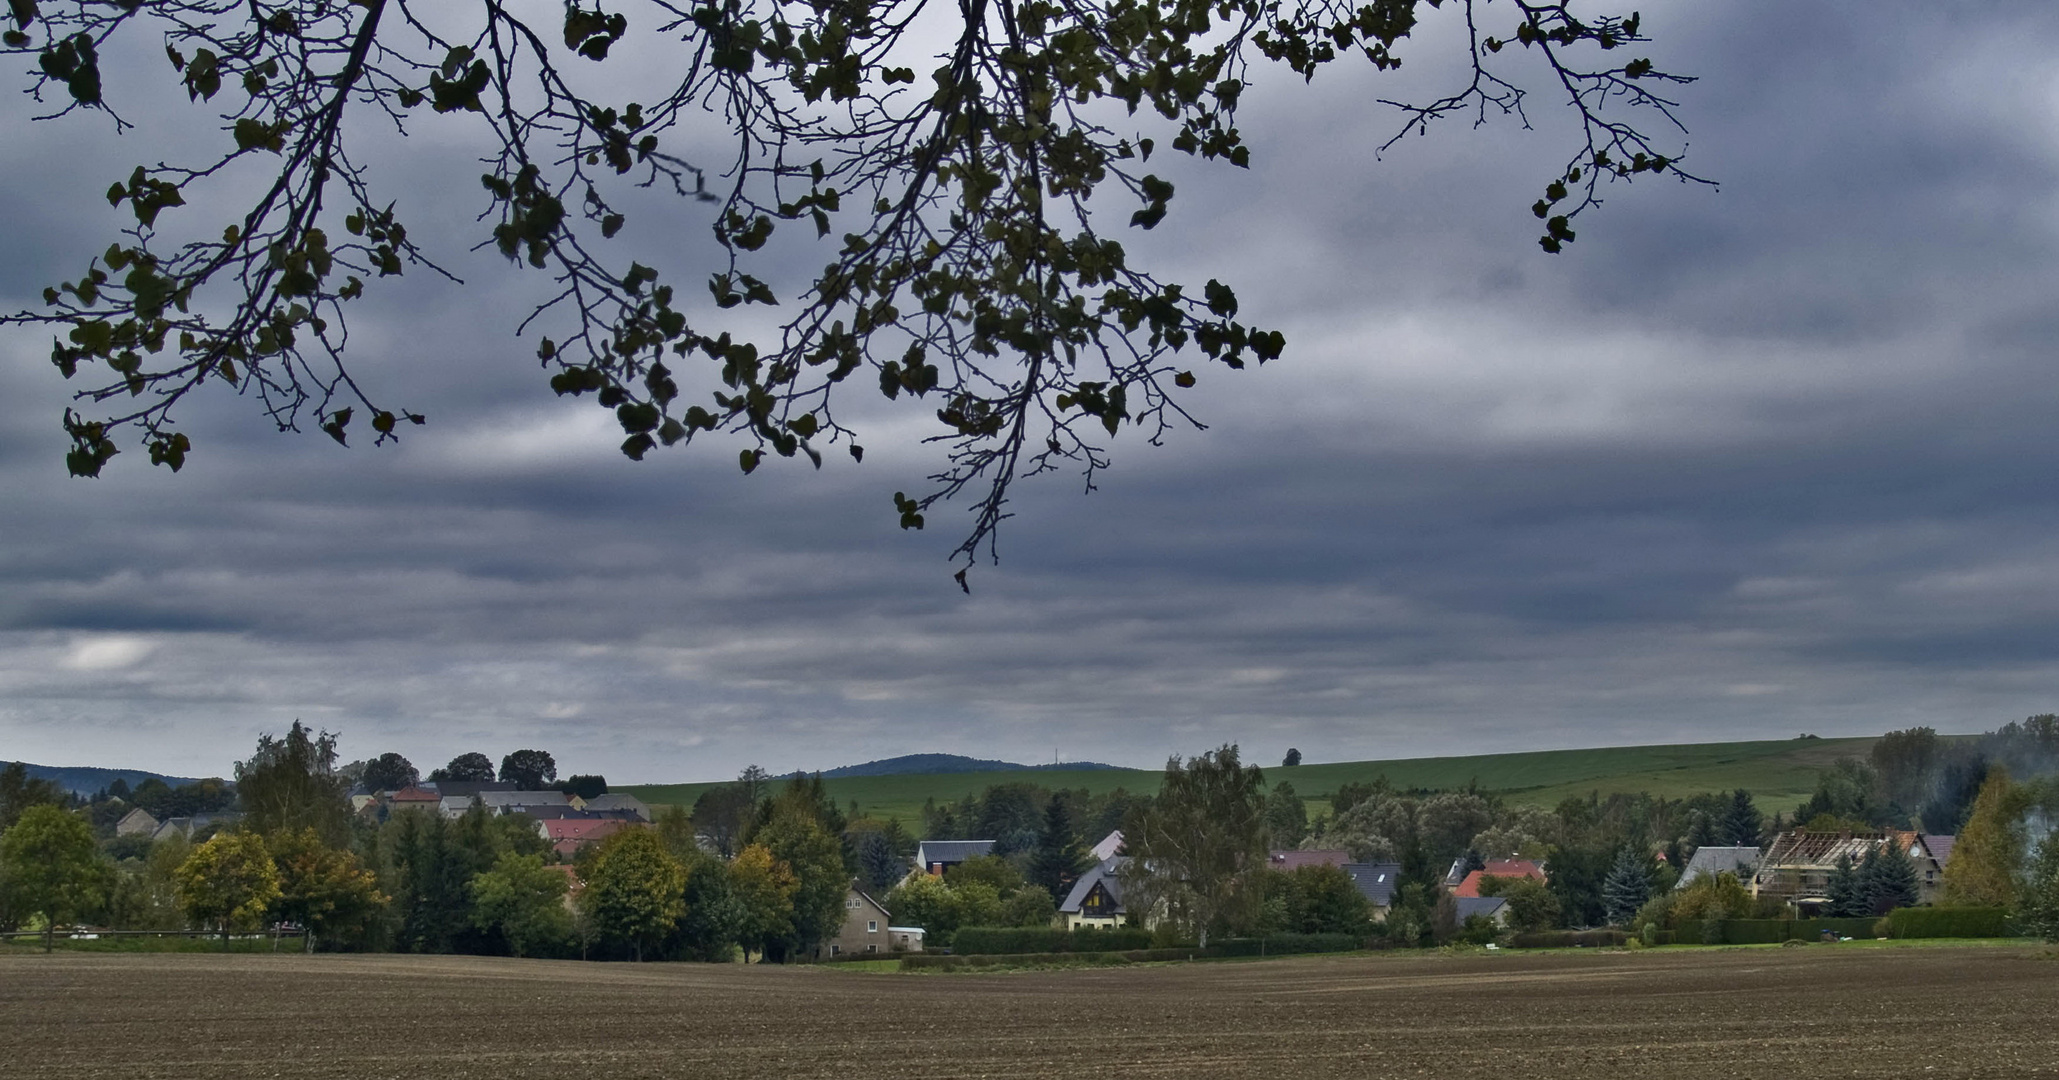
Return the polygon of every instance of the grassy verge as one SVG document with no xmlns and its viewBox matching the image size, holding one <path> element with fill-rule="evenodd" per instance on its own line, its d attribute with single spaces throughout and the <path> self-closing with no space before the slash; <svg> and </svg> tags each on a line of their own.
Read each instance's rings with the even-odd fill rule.
<svg viewBox="0 0 2059 1080">
<path fill-rule="evenodd" d="M 106 953 L 273 953 L 289 954 L 302 952 L 302 943 L 298 938 L 281 939 L 275 943 L 268 937 L 257 939 L 232 937 L 227 946 L 218 938 L 162 937 L 104 937 L 93 939 L 77 939 L 60 936 L 53 943 L 59 951 Z M 14 953 L 43 951 L 43 940 L 39 937 L 18 937 L 0 941 L 0 948 Z"/>
</svg>

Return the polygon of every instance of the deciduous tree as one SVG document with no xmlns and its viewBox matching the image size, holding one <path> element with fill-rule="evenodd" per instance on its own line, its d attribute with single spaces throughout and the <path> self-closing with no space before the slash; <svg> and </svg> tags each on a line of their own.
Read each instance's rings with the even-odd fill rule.
<svg viewBox="0 0 2059 1080">
<path fill-rule="evenodd" d="M 745 847 L 729 865 L 730 892 L 738 904 L 737 934 L 739 942 L 748 954 L 754 947 L 762 957 L 769 947 L 785 939 L 793 930 L 793 900 L 798 884 L 791 870 L 763 845 L 752 844 Z"/>
<path fill-rule="evenodd" d="M 782 805 L 767 825 L 757 831 L 754 842 L 761 845 L 790 870 L 796 885 L 791 898 L 791 937 L 776 950 L 803 957 L 812 955 L 823 942 L 836 934 L 844 919 L 845 903 L 851 881 L 838 838 L 811 815 Z"/>
<path fill-rule="evenodd" d="M 540 750 L 526 749 L 513 752 L 503 757 L 498 775 L 501 781 L 515 783 L 519 789 L 533 791 L 546 790 L 555 783 L 557 775 L 556 763 L 550 753 Z"/>
<path fill-rule="evenodd" d="M 91 828 L 78 816 L 48 802 L 28 806 L 0 838 L 0 864 L 4 864 L 9 906 L 22 915 L 40 915 L 45 925 L 45 952 L 52 948 L 55 929 L 101 901 L 109 878 L 100 860 Z"/>
<path fill-rule="evenodd" d="M 420 778 L 418 770 L 407 758 L 396 752 L 386 752 L 366 763 L 359 781 L 371 792 L 396 791 L 417 783 Z"/>
<path fill-rule="evenodd" d="M 324 730 L 318 734 L 295 720 L 284 737 L 261 734 L 252 758 L 236 764 L 237 798 L 246 815 L 245 826 L 262 835 L 273 835 L 312 827 L 325 843 L 339 847 L 349 842 L 348 782 L 337 774 L 337 735 Z"/>
<path fill-rule="evenodd" d="M 1236 120 L 1246 86 L 1269 69 L 1303 80 L 1340 57 L 1395 69 L 1429 0 L 1155 2 L 971 0 L 937 19 L 917 0 L 799 6 L 767 0 L 619 8 L 286 0 L 247 9 L 200 0 L 123 4 L 17 1 L 5 51 L 37 55 L 33 111 L 127 110 L 104 96 L 101 62 L 156 63 L 161 80 L 224 117 L 220 136 L 118 177 L 78 178 L 134 218 L 134 227 L 15 322 L 55 326 L 53 360 L 86 402 L 65 416 L 71 472 L 94 476 L 130 437 L 175 470 L 191 448 L 170 414 L 196 394 L 247 392 L 281 428 L 312 422 L 340 442 L 368 428 L 380 443 L 425 418 L 359 381 L 344 359 L 351 306 L 390 276 L 439 272 L 404 220 L 420 200 L 392 189 L 363 151 L 368 128 L 422 129 L 462 142 L 455 120 L 475 118 L 489 145 L 481 186 L 482 241 L 551 278 L 550 298 L 522 324 L 560 395 L 593 394 L 624 430 L 624 454 L 729 435 L 747 473 L 769 454 L 817 462 L 834 446 L 860 459 L 850 394 L 919 400 L 948 456 L 923 491 L 894 494 L 894 514 L 913 529 L 937 500 L 965 492 L 976 504 L 961 558 L 992 537 L 1014 477 L 1067 467 L 1093 480 L 1126 427 L 1149 439 L 1190 420 L 1179 399 L 1210 363 L 1236 369 L 1281 355 L 1283 335 L 1244 320 L 1231 285 L 1163 282 L 1132 259 L 1113 224 L 1148 230 L 1165 219 L 1174 194 L 1168 151 L 1245 167 L 1251 155 Z M 1449 117 L 1524 116 L 1526 81 L 1571 106 L 1573 136 L 1534 204 L 1544 250 L 1558 252 L 1605 183 L 1679 171 L 1680 150 L 1647 137 L 1639 122 L 1672 127 L 1671 76 L 1641 52 L 1643 22 L 1566 2 L 1456 0 L 1445 95 L 1397 105 L 1395 140 Z M 646 267 L 619 248 L 656 214 L 637 188 L 700 201 L 722 253 L 702 265 Z M 826 241 L 821 272 L 790 282 L 774 270 L 793 230 Z M 626 52 L 643 54 L 633 70 L 598 79 L 585 70 Z"/>
<path fill-rule="evenodd" d="M 1943 870 L 1946 903 L 1973 906 L 2010 906 L 2019 896 L 2025 836 L 2021 820 L 2026 800 L 2005 767 L 1991 766 L 1963 830 L 1957 835 L 1951 859 Z"/>
<path fill-rule="evenodd" d="M 2059 831 L 2048 835 L 2039 846 L 2036 857 L 2031 863 L 2019 905 L 2020 916 L 2026 929 L 2049 943 L 2059 943 Z"/>
<path fill-rule="evenodd" d="M 1227 745 L 1187 760 L 1169 759 L 1158 797 L 1123 830 L 1131 857 L 1122 870 L 1126 906 L 1138 912 L 1162 911 L 1165 918 L 1182 932 L 1194 935 L 1204 947 L 1211 930 L 1220 925 L 1239 927 L 1255 921 L 1262 895 L 1255 876 L 1266 867 L 1266 828 L 1263 810 L 1263 776 L 1258 766 L 1242 766 L 1235 745 Z"/>
<path fill-rule="evenodd" d="M 278 870 L 280 896 L 272 906 L 272 914 L 279 919 L 305 928 L 304 949 L 312 952 L 318 942 L 361 932 L 382 913 L 390 899 L 378 889 L 376 876 L 362 866 L 355 852 L 326 846 L 312 828 L 305 828 L 273 837 L 268 845 Z"/>
<path fill-rule="evenodd" d="M 546 865 L 540 855 L 520 855 L 510 852 L 502 854 L 491 869 L 475 875 L 471 880 L 472 920 L 479 929 L 498 933 L 515 956 L 520 957 L 567 941 L 573 936 L 573 921 L 564 901 L 569 880 L 560 869 Z"/>
<path fill-rule="evenodd" d="M 583 911 L 601 938 L 626 946 L 637 960 L 642 961 L 646 950 L 666 938 L 684 911 L 685 867 L 668 853 L 656 832 L 646 829 L 627 829 L 603 840 L 586 872 L 579 900 Z"/>
<path fill-rule="evenodd" d="M 491 760 L 487 755 L 477 752 L 468 752 L 453 758 L 446 766 L 432 771 L 428 779 L 432 781 L 447 780 L 469 782 L 491 781 L 495 779 L 495 771 Z"/>
<path fill-rule="evenodd" d="M 1290 783 L 1280 782 L 1273 786 L 1267 797 L 1265 811 L 1271 846 L 1281 848 L 1293 848 L 1299 844 L 1308 831 L 1306 806 Z"/>
<path fill-rule="evenodd" d="M 12 762 L 0 767 L 0 832 L 11 828 L 30 807 L 41 805 L 62 805 L 66 794 L 55 782 L 44 778 L 30 778 L 24 763 Z"/>
<path fill-rule="evenodd" d="M 179 898 L 189 917 L 202 924 L 217 926 L 226 949 L 231 931 L 258 927 L 281 895 L 279 875 L 266 843 L 253 831 L 222 832 L 196 848 L 177 872 Z"/>
</svg>

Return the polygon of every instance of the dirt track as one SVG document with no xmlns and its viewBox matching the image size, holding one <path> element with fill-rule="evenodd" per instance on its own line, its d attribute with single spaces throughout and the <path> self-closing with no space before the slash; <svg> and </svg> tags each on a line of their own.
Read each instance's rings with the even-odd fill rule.
<svg viewBox="0 0 2059 1080">
<path fill-rule="evenodd" d="M 696 965 L 602 965 L 464 958 L 0 955 L 0 1074 L 11 1079 L 301 1077 L 428 1080 L 491 1078 L 1068 1076 L 1437 1077 L 1441 1080 L 1680 1076 L 1738 1078 L 2059 1076 L 2059 959 L 2032 947 L 1867 949 L 1814 946 L 1799 949 L 1530 956 L 1340 958 L 999 975 L 908 975 Z"/>
</svg>

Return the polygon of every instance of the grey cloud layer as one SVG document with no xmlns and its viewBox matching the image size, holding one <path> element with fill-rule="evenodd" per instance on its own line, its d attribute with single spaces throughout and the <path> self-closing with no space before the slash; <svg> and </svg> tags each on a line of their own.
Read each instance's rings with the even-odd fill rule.
<svg viewBox="0 0 2059 1080">
<path fill-rule="evenodd" d="M 0 336 L 0 756 L 219 772 L 256 734 L 297 717 L 343 730 L 353 756 L 397 747 L 420 762 L 535 743 L 620 780 L 715 778 L 751 760 L 786 769 L 932 749 L 1037 759 L 1061 753 L 1143 765 L 1233 739 L 1266 759 L 1293 743 L 1315 758 L 1878 730 L 1915 722 L 1968 731 L 2052 706 L 2059 665 L 2059 450 L 2052 446 L 2055 261 L 2054 18 L 2008 5 L 1895 5 L 1864 17 L 1789 4 L 1669 5 L 1646 13 L 1670 61 L 1705 78 L 1681 92 L 1697 165 L 1725 182 L 1720 194 L 1645 182 L 1613 194 L 1564 257 L 1539 256 L 1525 205 L 1556 163 L 1542 131 L 1445 132 L 1370 160 L 1393 120 L 1368 104 L 1374 81 L 1349 77 L 1254 91 L 1245 126 L 1260 143 L 1252 173 L 1186 176 L 1167 232 L 1131 245 L 1182 281 L 1230 280 L 1252 319 L 1288 330 L 1294 351 L 1264 372 L 1204 371 L 1196 408 L 1215 430 L 1174 434 L 1165 450 L 1127 444 L 1091 498 L 1063 479 L 1024 487 L 999 568 L 975 571 L 975 596 L 959 597 L 940 560 L 958 515 L 945 509 L 922 536 L 895 530 L 885 496 L 920 482 L 924 458 L 868 436 L 868 463 L 740 477 L 720 448 L 632 466 L 592 405 L 552 402 L 522 344 L 493 329 L 538 287 L 462 258 L 472 286 L 396 293 L 361 332 L 369 368 L 438 422 L 397 449 L 341 451 L 320 438 L 272 436 L 240 401 L 211 403 L 192 414 L 201 450 L 177 479 L 130 460 L 94 484 L 61 477 L 54 415 L 64 400 L 34 335 Z M 107 224 L 85 201 L 7 228 L 9 296 L 65 273 L 56 245 Z M 53 183 L 41 158 L 0 168 L 0 193 Z M 454 238 L 470 215 L 445 195 Z"/>
</svg>

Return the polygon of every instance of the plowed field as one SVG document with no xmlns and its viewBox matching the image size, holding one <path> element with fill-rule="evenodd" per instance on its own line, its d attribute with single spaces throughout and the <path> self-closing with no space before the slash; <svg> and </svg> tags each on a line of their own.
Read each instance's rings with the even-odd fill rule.
<svg viewBox="0 0 2059 1080">
<path fill-rule="evenodd" d="M 1831 945 L 1789 949 L 1529 955 L 1340 957 L 1013 974 L 874 974 L 849 971 L 691 965 L 609 965 L 465 958 L 33 954 L 0 956 L 0 1075 L 12 1080 L 255 1077 L 614 1080 L 642 1077 L 1268 1077 L 1436 1077 L 1440 1080 L 1683 1076 L 1739 1078 L 2059 1076 L 2059 961 L 2037 948 L 1858 948 Z"/>
</svg>

